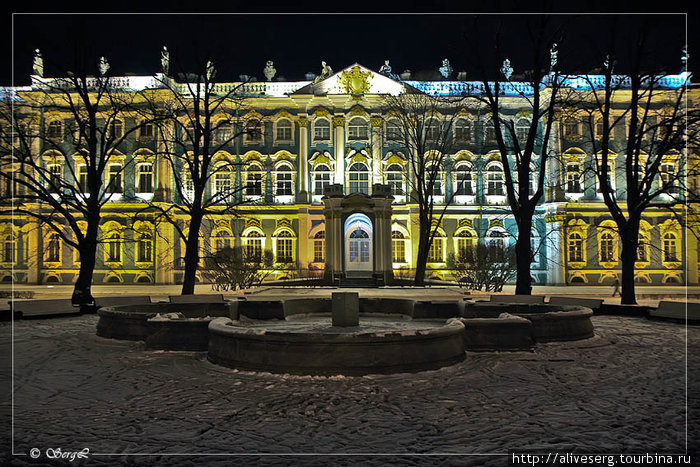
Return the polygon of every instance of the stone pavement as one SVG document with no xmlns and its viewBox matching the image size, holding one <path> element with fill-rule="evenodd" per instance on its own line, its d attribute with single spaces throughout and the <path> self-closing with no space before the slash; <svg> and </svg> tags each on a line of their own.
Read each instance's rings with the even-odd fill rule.
<svg viewBox="0 0 700 467">
<path fill-rule="evenodd" d="M 700 328 L 626 317 L 594 316 L 596 336 L 585 341 L 539 344 L 533 352 L 469 353 L 464 362 L 444 369 L 419 373 L 358 377 L 307 377 L 236 371 L 210 364 L 204 353 L 145 351 L 143 343 L 105 339 L 95 336 L 96 315 L 14 323 L 14 452 L 26 455 L 32 447 L 42 450 L 37 465 L 47 465 L 46 449 L 78 450 L 90 448 L 90 460 L 75 465 L 247 465 L 507 465 L 511 451 L 602 453 L 684 453 L 687 447 L 696 463 L 700 454 Z M 2 424 L 10 427 L 10 375 L 11 323 L 0 323 L 0 369 L 3 381 Z M 10 434 L 5 432 L 0 445 L 2 465 L 36 465 L 26 456 L 10 456 Z M 355 454 L 359 456 L 311 456 L 315 454 Z"/>
</svg>

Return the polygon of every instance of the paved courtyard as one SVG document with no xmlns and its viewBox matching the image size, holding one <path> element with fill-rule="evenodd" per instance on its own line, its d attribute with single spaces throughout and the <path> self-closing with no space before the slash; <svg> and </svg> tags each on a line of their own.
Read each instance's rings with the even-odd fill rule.
<svg viewBox="0 0 700 467">
<path fill-rule="evenodd" d="M 41 449 L 39 459 L 10 456 L 10 432 L 2 433 L 2 465 L 47 464 L 46 448 L 76 451 L 89 447 L 89 465 L 507 465 L 510 452 L 646 453 L 685 453 L 686 438 L 695 463 L 700 444 L 700 380 L 700 327 L 685 327 L 677 324 L 608 316 L 593 317 L 597 336 L 586 341 L 539 344 L 534 352 L 468 353 L 466 361 L 451 367 L 421 373 L 358 377 L 301 377 L 237 371 L 208 363 L 205 353 L 146 351 L 143 344 L 105 339 L 95 336 L 96 315 L 14 323 L 15 382 L 14 405 L 14 451 L 25 455 L 33 448 Z M 10 385 L 11 323 L 0 323 L 3 389 L 2 426 L 10 426 Z M 353 456 L 319 456 L 314 454 L 357 454 Z M 688 408 L 686 412 L 686 374 L 688 387 Z"/>
</svg>

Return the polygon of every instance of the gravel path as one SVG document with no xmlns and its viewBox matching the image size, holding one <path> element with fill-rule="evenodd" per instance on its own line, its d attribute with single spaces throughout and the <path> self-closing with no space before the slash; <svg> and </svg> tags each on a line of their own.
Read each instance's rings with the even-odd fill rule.
<svg viewBox="0 0 700 467">
<path fill-rule="evenodd" d="M 10 456 L 10 433 L 2 434 L 2 465 L 44 465 L 46 448 L 70 450 L 90 449 L 90 458 L 72 465 L 506 465 L 511 451 L 601 453 L 685 453 L 686 427 L 686 327 L 676 324 L 607 316 L 595 316 L 596 338 L 578 342 L 539 344 L 534 352 L 468 353 L 466 361 L 445 369 L 420 373 L 358 377 L 301 377 L 237 371 L 207 363 L 206 353 L 145 351 L 143 344 L 99 338 L 95 335 L 96 315 L 37 321 L 19 321 L 14 324 L 15 377 L 14 430 L 15 452 L 25 454 L 35 447 L 43 451 L 39 460 Z M 695 463 L 700 447 L 700 381 L 700 327 L 687 330 L 688 379 L 688 448 Z M 3 381 L 10 381 L 10 323 L 0 323 L 0 356 Z M 308 454 L 304 456 L 168 456 L 175 453 Z M 11 426 L 9 384 L 3 384 L 2 426 Z M 365 456 L 309 456 L 313 453 L 372 454 Z M 150 454 L 129 456 L 107 456 L 94 453 Z"/>
</svg>

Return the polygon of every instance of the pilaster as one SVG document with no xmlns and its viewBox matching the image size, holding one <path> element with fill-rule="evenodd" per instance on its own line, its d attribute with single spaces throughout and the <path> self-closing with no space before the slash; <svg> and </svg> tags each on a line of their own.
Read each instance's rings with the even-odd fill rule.
<svg viewBox="0 0 700 467">
<path fill-rule="evenodd" d="M 332 120 L 334 129 L 334 144 L 335 166 L 335 183 L 337 184 L 344 185 L 345 173 L 345 118 L 342 116 L 334 116 Z"/>
</svg>

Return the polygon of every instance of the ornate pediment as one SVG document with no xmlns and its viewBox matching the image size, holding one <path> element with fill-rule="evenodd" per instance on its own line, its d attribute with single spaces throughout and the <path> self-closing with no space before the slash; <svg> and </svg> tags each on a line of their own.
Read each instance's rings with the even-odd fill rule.
<svg viewBox="0 0 700 467">
<path fill-rule="evenodd" d="M 359 64 L 356 63 L 317 82 L 308 85 L 296 91 L 295 94 L 314 94 L 318 95 L 329 94 L 346 94 L 358 97 L 367 94 L 383 94 L 398 95 L 405 92 L 405 88 L 403 83 L 371 70 Z"/>
</svg>

